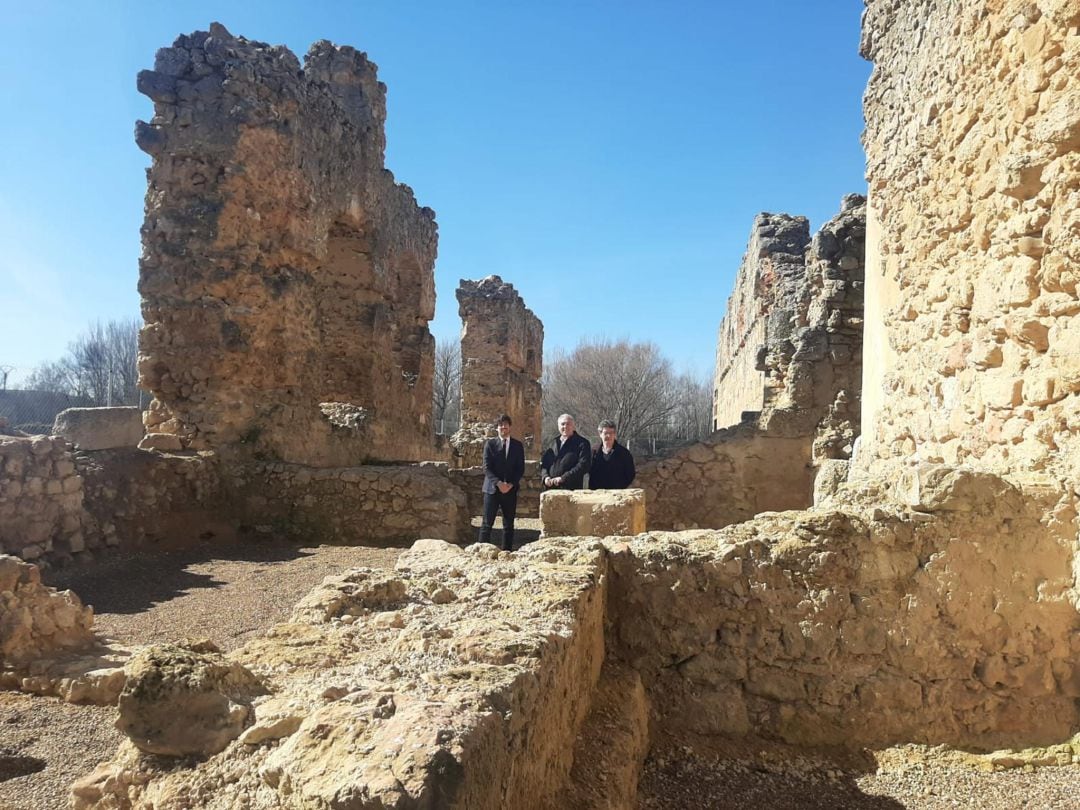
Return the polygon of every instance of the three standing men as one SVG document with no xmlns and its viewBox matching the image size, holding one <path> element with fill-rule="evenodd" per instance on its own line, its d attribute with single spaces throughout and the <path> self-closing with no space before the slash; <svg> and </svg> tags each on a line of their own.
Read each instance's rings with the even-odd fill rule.
<svg viewBox="0 0 1080 810">
<path fill-rule="evenodd" d="M 482 524 L 479 533 L 478 543 L 488 543 L 497 512 L 501 509 L 503 517 L 503 537 L 502 550 L 513 551 L 514 525 L 519 487 L 525 468 L 525 457 L 523 444 L 510 436 L 512 421 L 510 415 L 502 414 L 497 421 L 498 437 L 490 439 L 484 444 L 483 455 L 484 481 L 482 490 L 484 495 Z"/>
<path fill-rule="evenodd" d="M 568 414 L 561 414 L 558 419 L 559 435 L 551 447 L 546 450 L 541 458 L 542 480 L 545 489 L 557 489 L 576 490 L 582 488 L 584 477 L 589 471 L 591 459 L 591 444 L 576 432 L 574 417 Z"/>
</svg>

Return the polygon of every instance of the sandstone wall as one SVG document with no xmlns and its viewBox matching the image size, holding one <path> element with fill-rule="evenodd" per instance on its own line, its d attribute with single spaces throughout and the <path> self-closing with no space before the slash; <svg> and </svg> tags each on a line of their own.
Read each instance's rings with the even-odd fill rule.
<svg viewBox="0 0 1080 810">
<path fill-rule="evenodd" d="M 811 463 L 811 445 L 808 439 L 774 436 L 763 432 L 753 419 L 746 424 L 716 432 L 708 440 L 690 445 L 661 460 L 646 462 L 639 467 L 635 484 L 646 491 L 647 526 L 652 529 L 719 528 L 746 520 L 763 511 L 806 508 L 812 504 L 814 473 Z"/>
<path fill-rule="evenodd" d="M 83 476 L 77 471 L 69 445 L 60 437 L 35 436 L 26 438 L 0 436 L 0 553 L 14 555 L 26 560 L 69 558 L 95 543 L 96 527 L 83 508 Z"/>
<path fill-rule="evenodd" d="M 940 467 L 918 471 L 920 479 L 905 486 L 907 505 L 890 504 L 880 491 L 863 492 L 864 507 L 764 515 L 721 531 L 644 535 L 616 549 L 611 562 L 609 653 L 639 672 L 651 697 L 654 729 L 670 734 L 762 735 L 798 744 L 855 746 L 919 742 L 991 749 L 1067 742 L 1080 726 L 1080 634 L 1071 563 L 1075 550 L 1077 497 L 1038 480 L 1021 489 L 993 476 Z"/>
<path fill-rule="evenodd" d="M 714 430 L 741 423 L 743 412 L 759 412 L 763 409 L 765 376 L 758 357 L 759 349 L 765 345 L 768 320 L 773 309 L 783 305 L 804 269 L 804 252 L 810 241 L 808 220 L 804 217 L 762 213 L 755 217 L 747 249 L 736 276 L 735 288 L 730 297 L 718 333 L 714 381 L 713 418 Z"/>
<path fill-rule="evenodd" d="M 230 484 L 239 513 L 259 532 L 285 536 L 300 542 L 357 545 L 406 545 L 420 538 L 436 538 L 453 542 L 473 537 L 466 495 L 449 480 L 445 464 L 381 466 L 323 469 L 276 463 L 250 465 L 230 471 Z"/>
<path fill-rule="evenodd" d="M 433 266 L 437 236 L 433 211 L 418 206 L 411 190 L 384 168 L 385 87 L 364 54 L 323 41 L 313 44 L 302 66 L 289 50 L 235 37 L 217 23 L 157 52 L 154 70 L 139 73 L 138 88 L 154 101 L 154 119 L 137 127 L 137 143 L 151 156 L 139 286 L 145 323 L 140 340 L 140 384 L 155 394 L 147 417 L 147 447 L 210 449 L 319 466 L 348 466 L 370 459 L 420 459 L 430 455 L 433 339 L 426 327 L 434 312 Z"/>
<path fill-rule="evenodd" d="M 503 282 L 499 276 L 493 275 L 478 281 L 462 280 L 456 293 L 462 325 L 461 341 L 462 363 L 461 394 L 461 422 L 464 429 L 477 424 L 489 429 L 499 415 L 506 412 L 513 420 L 513 435 L 524 441 L 527 455 L 539 447 L 541 434 L 541 385 L 543 349 L 543 326 L 511 284 Z M 481 463 L 482 443 L 478 452 L 475 447 L 463 448 L 461 440 L 454 442 L 459 454 L 466 456 L 463 467 Z"/>
<path fill-rule="evenodd" d="M 884 461 L 940 461 L 994 471 L 1040 470 L 1076 485 L 1080 482 L 1080 119 L 1080 8 L 1071 0 L 922 2 L 901 4 L 869 0 L 864 21 L 861 52 L 875 64 L 865 96 L 867 170 L 875 240 L 868 262 L 868 294 L 882 318 L 869 321 L 866 343 L 889 347 L 866 368 L 864 389 L 871 393 L 862 419 L 867 427 L 859 467 L 879 471 Z"/>
</svg>

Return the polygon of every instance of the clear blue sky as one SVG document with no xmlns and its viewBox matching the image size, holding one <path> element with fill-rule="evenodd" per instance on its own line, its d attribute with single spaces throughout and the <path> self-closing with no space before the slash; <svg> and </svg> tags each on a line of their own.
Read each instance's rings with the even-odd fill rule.
<svg viewBox="0 0 1080 810">
<path fill-rule="evenodd" d="M 387 166 L 436 212 L 440 229 L 435 336 L 456 339 L 460 325 L 454 293 L 459 279 L 498 274 L 515 285 L 546 326 L 546 354 L 591 335 L 654 340 L 679 367 L 711 374 L 715 336 L 754 215 L 761 210 L 807 215 L 814 229 L 836 212 L 843 193 L 864 191 L 860 101 L 870 67 L 857 54 L 861 0 L 757 0 L 751 3 L 611 0 L 451 2 L 108 2 L 39 2 L 2 5 L 4 45 L 0 53 L 0 362 L 23 372 L 43 360 L 57 359 L 89 321 L 137 316 L 137 264 L 147 158 L 133 143 L 134 120 L 151 116 L 152 103 L 134 91 L 137 70 L 153 66 L 154 50 L 217 19 L 237 35 L 287 45 L 301 56 L 317 38 L 366 50 L 389 89 Z"/>
</svg>

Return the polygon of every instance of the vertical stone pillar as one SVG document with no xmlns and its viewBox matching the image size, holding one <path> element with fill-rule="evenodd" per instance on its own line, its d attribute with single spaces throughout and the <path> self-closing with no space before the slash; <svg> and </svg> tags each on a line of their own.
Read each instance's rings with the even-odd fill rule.
<svg viewBox="0 0 1080 810">
<path fill-rule="evenodd" d="M 491 425 L 500 414 L 508 413 L 514 421 L 514 434 L 525 442 L 527 455 L 534 456 L 541 437 L 541 385 L 543 342 L 543 325 L 512 286 L 495 274 L 478 281 L 462 280 L 456 293 L 462 324 L 461 430 L 450 440 L 465 467 L 480 463 L 479 453 L 484 436 L 494 435 Z"/>
</svg>

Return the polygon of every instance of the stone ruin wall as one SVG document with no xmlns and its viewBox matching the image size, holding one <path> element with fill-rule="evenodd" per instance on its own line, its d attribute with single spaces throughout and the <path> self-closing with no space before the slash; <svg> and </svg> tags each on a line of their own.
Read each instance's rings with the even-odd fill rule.
<svg viewBox="0 0 1080 810">
<path fill-rule="evenodd" d="M 143 446 L 164 449 L 213 449 L 318 466 L 345 466 L 371 460 L 418 460 L 430 455 L 433 339 L 426 326 L 434 313 L 433 265 L 438 241 L 433 211 L 418 206 L 411 191 L 384 169 L 386 90 L 364 54 L 323 41 L 312 46 L 302 66 L 289 50 L 235 37 L 216 23 L 157 52 L 154 70 L 139 73 L 138 89 L 154 101 L 154 119 L 137 127 L 137 144 L 151 156 L 139 284 L 145 323 L 140 340 L 140 384 L 155 394 L 145 421 L 149 434 Z"/>
<path fill-rule="evenodd" d="M 541 401 L 542 395 L 543 325 L 512 286 L 494 274 L 478 281 L 461 280 L 456 295 L 462 320 L 461 343 L 461 429 L 451 439 L 458 465 L 467 467 L 482 464 L 482 448 L 485 438 L 496 435 L 493 424 L 501 413 L 508 413 L 513 421 L 512 435 L 524 442 L 527 456 L 536 456 L 541 442 L 542 418 Z"/>
<path fill-rule="evenodd" d="M 641 466 L 637 483 L 647 491 L 651 529 L 718 528 L 748 519 L 763 511 L 805 508 L 814 501 L 815 477 L 823 466 L 834 477 L 846 474 L 846 466 L 835 472 L 829 462 L 849 459 L 859 431 L 865 206 L 864 198 L 852 194 L 843 199 L 840 212 L 811 239 L 806 218 L 762 213 L 755 218 L 748 246 L 719 332 L 714 423 L 731 424 L 705 440 Z"/>
<path fill-rule="evenodd" d="M 1080 487 L 1080 64 L 1080 8 L 1073 0 L 923 2 L 897 7 L 881 1 L 867 4 L 861 52 L 876 64 L 864 98 L 872 244 L 868 262 L 868 301 L 874 308 L 865 339 L 877 349 L 867 355 L 863 422 L 868 425 L 858 466 L 874 471 L 884 462 L 940 462 L 999 472 L 1035 471 Z"/>
<path fill-rule="evenodd" d="M 734 290 L 728 300 L 726 311 L 718 331 L 714 381 L 713 430 L 740 424 L 746 412 L 762 412 L 765 401 L 765 374 L 758 357 L 759 350 L 766 345 L 768 320 L 773 309 L 784 305 L 793 285 L 804 271 L 804 253 L 810 241 L 808 220 L 804 217 L 763 213 L 755 216 L 746 252 L 736 275 Z"/>
</svg>

